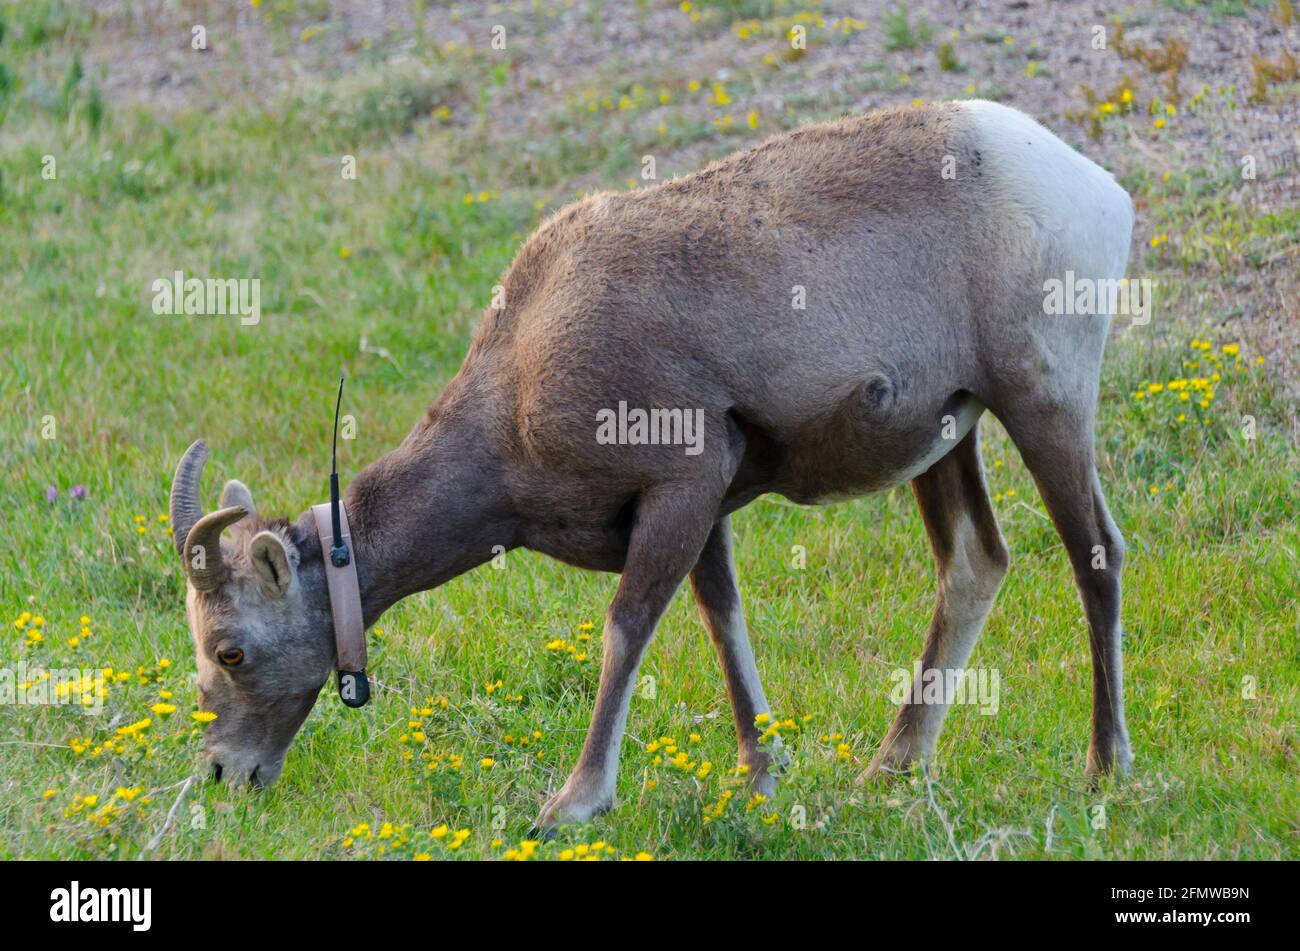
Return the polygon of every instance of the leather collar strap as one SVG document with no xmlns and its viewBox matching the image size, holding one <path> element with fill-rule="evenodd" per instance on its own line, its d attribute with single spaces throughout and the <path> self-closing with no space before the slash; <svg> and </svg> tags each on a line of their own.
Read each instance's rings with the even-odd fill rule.
<svg viewBox="0 0 1300 951">
<path fill-rule="evenodd" d="M 335 567 L 328 554 L 333 542 L 331 503 L 323 503 L 312 506 L 321 545 L 336 643 L 339 690 L 344 703 L 352 707 L 362 707 L 369 698 L 369 684 L 366 674 L 367 654 L 355 550 L 352 546 L 346 508 L 340 500 L 339 507 L 343 541 L 349 545 L 353 555 L 344 567 Z"/>
</svg>

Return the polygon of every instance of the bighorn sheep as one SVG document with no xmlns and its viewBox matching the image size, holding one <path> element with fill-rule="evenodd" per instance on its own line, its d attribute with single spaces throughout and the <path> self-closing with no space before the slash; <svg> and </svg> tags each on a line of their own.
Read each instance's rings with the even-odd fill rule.
<svg viewBox="0 0 1300 951">
<path fill-rule="evenodd" d="M 777 769 L 754 724 L 767 705 L 748 637 L 733 564 L 729 514 L 768 491 L 805 503 L 859 495 L 910 479 L 938 565 L 938 599 L 921 659 L 925 670 L 964 668 L 1009 563 L 981 471 L 976 424 L 986 407 L 1003 422 L 1035 480 L 1072 563 L 1091 633 L 1094 700 L 1089 772 L 1128 768 L 1131 759 L 1122 703 L 1120 581 L 1124 543 L 1107 510 L 1094 466 L 1094 413 L 1110 314 L 1045 315 L 1043 285 L 1071 270 L 1082 279 L 1115 280 L 1124 274 L 1133 221 L 1131 199 L 1108 174 L 1023 114 L 992 102 L 973 101 L 894 109 L 800 128 L 682 179 L 621 194 L 597 194 L 553 214 L 523 246 L 503 279 L 504 301 L 487 311 L 461 369 L 403 443 L 352 479 L 346 494 L 366 626 L 401 598 L 439 585 L 518 545 L 584 568 L 622 573 L 604 628 L 600 687 L 587 737 L 574 772 L 540 812 L 541 826 L 586 820 L 613 806 L 617 763 L 638 664 L 672 595 L 688 575 L 722 665 L 739 741 L 739 759 L 757 790 L 771 791 Z M 172 491 L 174 538 L 188 575 L 187 614 L 196 643 L 201 705 L 219 714 L 206 736 L 207 753 L 231 780 L 272 781 L 336 659 L 321 547 L 310 511 L 294 523 L 261 521 L 243 484 L 228 482 L 218 511 L 203 515 L 197 488 L 206 448 L 195 442 L 178 466 Z M 933 753 L 947 705 L 905 702 L 867 772 L 902 768 Z M 697 451 L 628 434 L 629 408 L 679 410 L 702 423 Z M 596 435 L 619 412 L 620 439 Z M 217 552 L 197 568 L 186 552 Z"/>
</svg>

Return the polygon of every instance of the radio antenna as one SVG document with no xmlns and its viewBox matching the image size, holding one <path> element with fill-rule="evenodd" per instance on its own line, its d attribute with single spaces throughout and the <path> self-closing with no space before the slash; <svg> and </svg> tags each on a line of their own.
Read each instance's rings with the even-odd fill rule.
<svg viewBox="0 0 1300 951">
<path fill-rule="evenodd" d="M 345 377 L 341 375 L 338 388 L 334 418 L 331 473 L 330 478 L 330 495 L 333 542 L 330 553 L 331 563 L 336 567 L 344 567 L 350 563 L 351 558 L 349 549 L 342 537 L 339 484 L 337 468 L 337 446 L 339 414 Z"/>
</svg>

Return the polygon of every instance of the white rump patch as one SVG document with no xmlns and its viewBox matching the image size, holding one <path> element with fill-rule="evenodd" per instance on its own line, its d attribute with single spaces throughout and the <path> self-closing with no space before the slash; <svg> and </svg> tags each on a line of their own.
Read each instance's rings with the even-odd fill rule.
<svg viewBox="0 0 1300 951">
<path fill-rule="evenodd" d="M 977 125 L 985 174 L 998 184 L 1004 195 L 1056 241 L 1077 274 L 1094 280 L 1121 277 L 1125 272 L 1134 217 L 1131 199 L 1115 178 L 1022 112 L 994 102 L 975 100 L 960 103 Z"/>
</svg>

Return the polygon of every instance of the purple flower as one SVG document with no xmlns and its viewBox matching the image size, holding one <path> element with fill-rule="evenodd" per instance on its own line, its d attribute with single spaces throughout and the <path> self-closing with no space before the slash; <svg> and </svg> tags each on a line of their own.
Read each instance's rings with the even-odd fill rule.
<svg viewBox="0 0 1300 951">
<path fill-rule="evenodd" d="M 72 499 L 83 499 L 87 497 L 87 490 L 83 484 L 75 484 L 70 491 L 70 495 Z"/>
<path fill-rule="evenodd" d="M 50 504 L 54 504 L 58 497 L 58 489 L 53 485 L 48 485 L 45 494 L 46 501 Z"/>
</svg>

